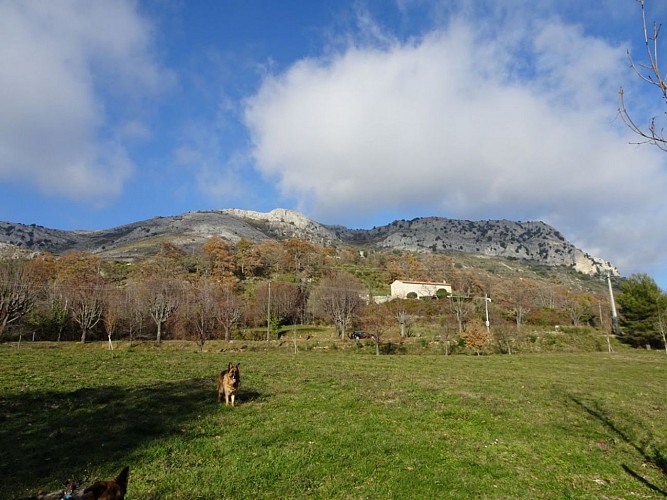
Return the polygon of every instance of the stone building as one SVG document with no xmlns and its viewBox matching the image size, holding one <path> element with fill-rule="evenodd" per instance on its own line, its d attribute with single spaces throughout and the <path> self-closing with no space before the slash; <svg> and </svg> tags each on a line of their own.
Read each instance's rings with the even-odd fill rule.
<svg viewBox="0 0 667 500">
<path fill-rule="evenodd" d="M 448 295 L 452 295 L 452 286 L 444 282 L 411 281 L 409 280 L 395 280 L 391 285 L 391 299 L 398 298 L 404 299 L 408 297 L 408 294 L 412 293 L 416 294 L 417 298 L 424 298 L 435 297 L 438 291 L 439 290 L 444 289 Z"/>
</svg>

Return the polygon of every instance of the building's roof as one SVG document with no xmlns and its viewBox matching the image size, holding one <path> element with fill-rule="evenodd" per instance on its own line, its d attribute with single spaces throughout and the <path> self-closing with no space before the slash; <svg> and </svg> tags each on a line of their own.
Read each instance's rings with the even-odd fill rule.
<svg viewBox="0 0 667 500">
<path fill-rule="evenodd" d="M 429 285 L 438 285 L 440 286 L 445 285 L 449 285 L 445 282 L 436 282 L 424 281 L 404 280 L 400 280 L 398 279 L 394 282 L 398 281 L 407 284 Z"/>
</svg>

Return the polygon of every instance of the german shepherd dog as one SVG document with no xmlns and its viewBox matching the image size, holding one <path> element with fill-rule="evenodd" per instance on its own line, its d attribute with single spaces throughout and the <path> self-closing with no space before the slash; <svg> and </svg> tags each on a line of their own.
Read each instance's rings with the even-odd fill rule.
<svg viewBox="0 0 667 500">
<path fill-rule="evenodd" d="M 67 488 L 56 492 L 29 497 L 21 500 L 61 500 L 65 498 L 75 500 L 124 500 L 127 489 L 129 474 L 129 467 L 125 467 L 114 480 L 106 481 L 98 481 L 84 489 L 79 489 L 73 481 L 67 480 L 65 484 Z"/>
<path fill-rule="evenodd" d="M 230 362 L 227 369 L 220 373 L 217 378 L 217 394 L 218 402 L 221 402 L 224 393 L 225 403 L 227 405 L 235 406 L 235 400 L 238 387 L 240 383 L 240 374 L 239 367 L 240 363 L 234 365 Z"/>
</svg>

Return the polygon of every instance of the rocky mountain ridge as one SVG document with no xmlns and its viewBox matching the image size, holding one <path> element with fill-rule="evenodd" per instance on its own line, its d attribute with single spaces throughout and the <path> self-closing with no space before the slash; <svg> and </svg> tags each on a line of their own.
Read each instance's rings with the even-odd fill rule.
<svg viewBox="0 0 667 500">
<path fill-rule="evenodd" d="M 272 239 L 300 238 L 322 245 L 350 245 L 362 248 L 391 249 L 420 252 L 455 252 L 534 261 L 550 266 L 566 266 L 587 274 L 610 273 L 618 275 L 616 268 L 609 262 L 586 253 L 567 241 L 556 229 L 542 222 L 517 222 L 505 220 L 472 221 L 430 217 L 395 221 L 390 224 L 370 229 L 350 229 L 340 226 L 329 226 L 318 223 L 298 212 L 284 209 L 275 209 L 267 213 L 235 209 L 190 212 L 170 217 L 158 217 L 109 229 L 90 231 L 69 231 L 45 228 L 40 226 L 0 222 L 0 248 L 10 248 L 34 251 L 46 251 L 57 254 L 72 250 L 86 250 L 114 259 L 131 259 L 153 252 L 167 241 L 185 248 L 201 246 L 209 237 L 216 236 L 235 242 L 242 238 L 257 242 Z"/>
</svg>

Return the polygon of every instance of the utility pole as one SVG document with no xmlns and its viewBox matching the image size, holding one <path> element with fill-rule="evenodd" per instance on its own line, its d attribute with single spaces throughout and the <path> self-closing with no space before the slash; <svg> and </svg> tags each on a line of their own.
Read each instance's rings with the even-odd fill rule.
<svg viewBox="0 0 667 500">
<path fill-rule="evenodd" d="M 607 341 L 608 347 L 608 352 L 613 352 L 613 349 L 610 342 L 610 336 L 609 332 L 604 326 L 606 322 L 603 317 L 602 310 L 602 306 L 601 302 L 598 303 L 599 309 L 600 323 L 601 327 L 605 332 L 605 336 Z"/>
<path fill-rule="evenodd" d="M 610 274 L 611 273 L 607 272 L 607 279 L 608 287 L 610 298 L 611 309 L 612 315 L 612 332 L 616 335 L 621 335 L 615 303 L 613 293 Z"/>
<path fill-rule="evenodd" d="M 267 309 L 267 331 L 266 335 L 267 349 L 269 348 L 270 341 L 270 337 L 271 315 L 270 317 L 271 309 L 271 283 L 269 280 L 268 284 L 268 288 Z"/>
<path fill-rule="evenodd" d="M 485 324 L 488 334 L 490 331 L 490 326 L 488 308 L 488 304 L 491 300 L 492 299 L 488 298 L 487 294 L 485 294 L 485 309 L 486 317 Z"/>
</svg>

